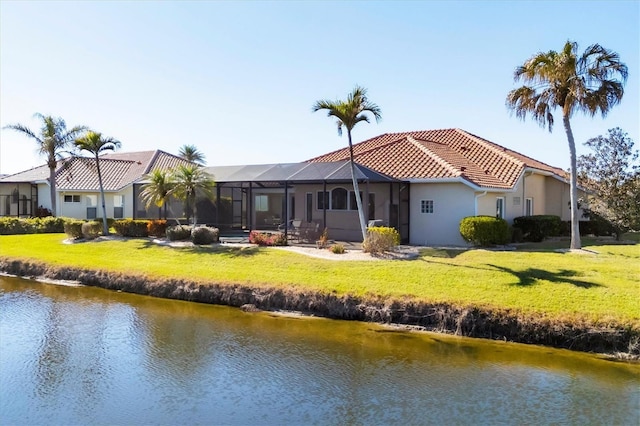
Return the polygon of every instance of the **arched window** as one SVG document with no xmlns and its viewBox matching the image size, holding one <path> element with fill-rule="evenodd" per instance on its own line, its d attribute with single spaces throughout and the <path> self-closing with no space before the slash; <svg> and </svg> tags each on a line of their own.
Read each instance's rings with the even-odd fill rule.
<svg viewBox="0 0 640 426">
<path fill-rule="evenodd" d="M 334 188 L 331 192 L 331 210 L 346 210 L 347 208 L 348 193 L 346 189 L 342 188 Z"/>
</svg>

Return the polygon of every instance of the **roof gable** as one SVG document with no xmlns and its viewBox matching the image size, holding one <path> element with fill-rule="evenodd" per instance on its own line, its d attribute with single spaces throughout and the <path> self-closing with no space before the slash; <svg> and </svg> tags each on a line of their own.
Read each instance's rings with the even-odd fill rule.
<svg viewBox="0 0 640 426">
<path fill-rule="evenodd" d="M 508 189 L 513 188 L 526 168 L 538 169 L 555 175 L 562 179 L 566 177 L 565 172 L 558 168 L 553 167 L 484 139 L 460 129 L 437 130 L 384 134 L 353 145 L 354 160 L 358 163 L 394 178 L 408 180 L 457 178 L 465 180 L 474 185 L 485 188 Z M 339 161 L 349 159 L 349 148 L 344 148 L 309 160 L 309 162 Z"/>
</svg>

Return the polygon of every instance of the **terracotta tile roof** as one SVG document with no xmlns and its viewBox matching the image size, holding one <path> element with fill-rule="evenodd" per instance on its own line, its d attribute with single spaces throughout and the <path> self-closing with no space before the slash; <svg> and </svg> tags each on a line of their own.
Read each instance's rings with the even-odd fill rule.
<svg viewBox="0 0 640 426">
<path fill-rule="evenodd" d="M 405 180 L 460 178 L 480 187 L 502 189 L 511 189 L 527 167 L 554 174 L 561 178 L 565 178 L 566 174 L 563 170 L 548 165 L 462 130 L 458 129 L 436 130 L 384 134 L 353 145 L 355 162 L 392 177 Z M 345 160 L 349 158 L 349 151 L 348 147 L 308 160 L 310 162 L 320 162 Z"/>
<path fill-rule="evenodd" d="M 144 175 L 154 169 L 170 169 L 180 164 L 190 164 L 186 160 L 160 150 L 150 151 L 111 153 L 100 157 L 100 164 L 103 180 L 103 186 L 106 191 L 116 191 L 142 179 Z M 57 190 L 75 190 L 96 191 L 100 188 L 94 159 L 87 157 L 77 157 L 59 161 L 56 176 Z M 32 182 L 48 180 L 49 175 L 49 168 L 45 165 L 19 173 L 1 178 L 0 182 Z"/>
</svg>

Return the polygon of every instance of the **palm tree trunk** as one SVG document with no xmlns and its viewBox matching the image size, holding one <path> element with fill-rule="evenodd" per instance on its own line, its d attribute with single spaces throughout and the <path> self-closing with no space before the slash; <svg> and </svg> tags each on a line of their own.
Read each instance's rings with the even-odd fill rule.
<svg viewBox="0 0 640 426">
<path fill-rule="evenodd" d="M 356 174 L 351 134 L 350 129 L 347 129 L 348 135 L 349 148 L 350 156 L 350 164 L 351 168 L 352 180 L 356 201 L 363 242 L 365 241 L 367 233 L 366 224 L 364 217 L 364 213 L 362 205 L 362 201 L 360 197 L 358 184 Z"/>
<path fill-rule="evenodd" d="M 56 197 L 57 197 L 56 190 L 55 174 L 56 170 L 57 163 L 54 158 L 53 166 L 51 160 L 48 162 L 50 174 L 49 172 L 50 193 L 51 201 L 51 208 L 52 214 L 55 218 L 58 215 Z"/>
<path fill-rule="evenodd" d="M 570 197 L 571 219 L 571 238 L 570 249 L 575 250 L 581 249 L 581 241 L 579 229 L 579 222 L 577 196 L 577 162 L 575 142 L 571 128 L 568 113 L 563 113 L 563 123 L 567 135 L 570 153 Z"/>
<path fill-rule="evenodd" d="M 109 230 L 107 222 L 106 211 L 105 200 L 105 196 L 104 192 L 98 155 L 96 153 L 96 166 L 98 175 L 100 192 L 101 196 L 102 212 L 103 218 L 102 216 L 103 226 L 103 235 L 109 235 Z"/>
</svg>

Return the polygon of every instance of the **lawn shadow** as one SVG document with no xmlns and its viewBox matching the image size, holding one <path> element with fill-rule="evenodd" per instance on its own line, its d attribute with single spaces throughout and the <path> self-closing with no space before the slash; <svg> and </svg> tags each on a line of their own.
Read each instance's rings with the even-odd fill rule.
<svg viewBox="0 0 640 426">
<path fill-rule="evenodd" d="M 204 254 L 202 253 L 218 254 L 229 257 L 248 257 L 257 254 L 259 248 L 255 246 L 246 246 L 240 245 L 236 246 L 232 246 L 224 244 L 200 245 L 189 244 L 179 245 L 159 244 L 151 240 L 143 241 L 139 249 L 146 249 L 154 247 L 165 247 L 178 252 L 185 253 Z"/>
<path fill-rule="evenodd" d="M 544 280 L 560 284 L 567 283 L 582 288 L 601 287 L 602 285 L 595 283 L 575 279 L 571 278 L 579 275 L 577 271 L 563 269 L 557 272 L 552 272 L 545 270 L 534 268 L 528 268 L 522 271 L 518 271 L 508 268 L 491 264 L 486 265 L 496 269 L 510 274 L 517 278 L 518 281 L 513 284 L 519 286 L 530 286 L 536 284 L 536 280 Z"/>
<path fill-rule="evenodd" d="M 517 251 L 530 252 L 551 252 L 564 249 L 569 249 L 570 245 L 570 239 L 566 237 L 560 238 L 550 238 L 541 242 L 530 242 L 513 244 L 516 248 Z M 615 240 L 613 237 L 581 237 L 582 249 L 588 249 L 592 247 L 623 245 L 634 245 L 638 244 L 632 237 L 624 238 L 620 241 Z"/>
<path fill-rule="evenodd" d="M 467 251 L 467 248 L 456 249 L 436 248 L 421 248 L 419 252 L 419 256 L 422 257 L 426 256 L 436 258 L 445 258 L 452 259 Z"/>
</svg>

